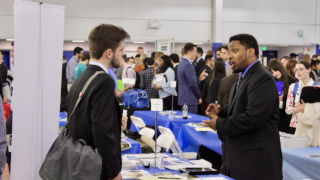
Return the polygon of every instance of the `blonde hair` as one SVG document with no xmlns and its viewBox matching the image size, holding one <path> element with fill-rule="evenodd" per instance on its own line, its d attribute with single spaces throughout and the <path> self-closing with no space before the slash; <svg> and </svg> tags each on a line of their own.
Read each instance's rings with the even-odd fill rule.
<svg viewBox="0 0 320 180">
<path fill-rule="evenodd" d="M 155 59 L 159 58 L 164 55 L 164 53 L 162 52 L 156 52 L 154 56 L 154 60 Z"/>
</svg>

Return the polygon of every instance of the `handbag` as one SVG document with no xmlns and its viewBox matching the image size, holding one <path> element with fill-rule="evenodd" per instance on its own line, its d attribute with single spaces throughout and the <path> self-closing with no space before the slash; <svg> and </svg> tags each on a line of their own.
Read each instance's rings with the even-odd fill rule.
<svg viewBox="0 0 320 180">
<path fill-rule="evenodd" d="M 124 102 L 124 106 L 127 107 L 138 108 L 145 108 L 149 107 L 149 102 L 147 94 L 145 90 L 139 89 L 132 89 L 128 91 L 123 93 Z"/>
<path fill-rule="evenodd" d="M 40 177 L 45 180 L 99 180 L 101 172 L 102 166 L 102 160 L 100 155 L 90 146 L 82 139 L 75 140 L 70 134 L 68 126 L 75 111 L 78 105 L 81 100 L 82 95 L 79 96 L 70 116 L 68 118 L 68 123 L 56 139 L 51 147 L 48 152 L 43 163 L 40 168 L 39 173 Z M 84 94 L 86 90 L 95 77 L 106 72 L 102 71 L 98 71 L 89 78 L 79 94 Z"/>
</svg>

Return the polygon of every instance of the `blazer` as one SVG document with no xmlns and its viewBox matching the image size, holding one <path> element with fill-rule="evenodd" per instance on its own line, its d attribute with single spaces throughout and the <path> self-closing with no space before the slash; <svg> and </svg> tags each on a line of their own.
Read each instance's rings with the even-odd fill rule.
<svg viewBox="0 0 320 180">
<path fill-rule="evenodd" d="M 219 85 L 218 100 L 218 102 L 221 106 L 222 107 L 226 106 L 228 103 L 229 96 L 232 88 L 237 81 L 239 76 L 239 74 L 235 74 L 235 73 L 227 77 L 222 78 Z"/>
<path fill-rule="evenodd" d="M 94 150 L 96 147 L 102 159 L 102 168 L 101 179 L 106 179 L 115 178 L 121 170 L 122 163 L 121 158 L 121 111 L 115 96 L 114 90 L 115 86 L 114 82 L 111 76 L 107 74 L 100 74 L 93 80 L 84 94 L 83 94 L 82 99 L 79 104 L 72 117 L 69 128 L 71 134 L 74 139 L 84 139 L 88 145 L 92 146 Z M 104 70 L 95 65 L 90 65 L 79 78 L 75 80 L 68 94 L 68 114 L 70 115 L 78 98 L 79 94 L 87 80 L 97 71 L 102 71 Z"/>
<path fill-rule="evenodd" d="M 206 64 L 205 65 L 205 61 L 202 57 L 197 64 L 196 62 L 196 66 L 195 66 L 197 77 L 199 77 L 201 73 L 202 72 L 204 67 Z"/>
<path fill-rule="evenodd" d="M 182 106 L 185 102 L 188 105 L 198 105 L 198 100 L 201 96 L 199 88 L 199 84 L 197 78 L 195 69 L 193 64 L 190 63 L 187 59 L 183 58 L 178 68 L 178 80 L 179 84 L 178 105 Z"/>
<path fill-rule="evenodd" d="M 216 74 L 211 84 L 210 83 L 212 78 L 210 78 L 206 79 L 205 88 L 203 88 L 203 90 L 206 94 L 206 103 L 210 104 L 211 103 L 215 103 L 215 100 L 216 102 L 218 98 L 218 94 L 220 86 L 219 87 L 221 79 L 225 77 L 225 75 L 223 74 Z"/>
<path fill-rule="evenodd" d="M 242 179 L 249 180 L 253 179 L 266 180 L 278 180 L 282 179 L 282 157 L 278 127 L 279 121 L 279 107 L 277 87 L 273 76 L 262 66 L 260 62 L 256 62 L 249 70 L 240 83 L 238 88 L 235 93 L 235 84 L 232 89 L 229 100 L 228 106 L 221 109 L 217 123 L 217 130 L 218 134 L 226 137 L 227 150 L 227 166 L 231 177 L 235 179 Z"/>
</svg>

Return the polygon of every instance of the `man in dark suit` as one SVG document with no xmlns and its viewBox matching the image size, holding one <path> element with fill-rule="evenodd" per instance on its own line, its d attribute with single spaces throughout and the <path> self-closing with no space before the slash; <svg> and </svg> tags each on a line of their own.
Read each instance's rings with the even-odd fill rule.
<svg viewBox="0 0 320 180">
<path fill-rule="evenodd" d="M 178 101 L 178 105 L 182 107 L 185 103 L 186 103 L 188 107 L 188 111 L 191 113 L 197 114 L 198 110 L 198 104 L 201 104 L 202 102 L 201 96 L 199 88 L 199 82 L 200 81 L 204 80 L 206 76 L 202 73 L 200 76 L 199 80 L 198 82 L 198 80 L 193 62 L 196 56 L 197 50 L 197 46 L 191 43 L 188 43 L 184 46 L 183 51 L 184 55 L 182 60 L 178 68 L 178 80 L 179 84 Z"/>
<path fill-rule="evenodd" d="M 129 37 L 126 31 L 119 27 L 113 25 L 103 24 L 96 27 L 90 32 L 89 39 L 89 47 L 91 59 L 89 65 L 86 70 L 73 84 L 68 95 L 68 115 L 72 111 L 79 96 L 83 97 L 74 113 L 73 118 L 70 123 L 70 133 L 74 139 L 81 139 L 85 140 L 87 144 L 98 151 L 101 156 L 102 160 L 101 180 L 112 179 L 116 180 L 122 178 L 120 173 L 122 164 L 121 155 L 121 144 L 120 140 L 121 136 L 121 123 L 123 128 L 125 128 L 126 118 L 121 119 L 121 111 L 115 95 L 115 84 L 113 79 L 108 73 L 108 68 L 119 66 L 123 54 L 124 44 L 124 40 Z M 97 76 L 92 82 L 84 94 L 81 91 L 84 85 L 91 76 L 98 71 L 104 71 L 105 73 Z"/>
<path fill-rule="evenodd" d="M 226 137 L 227 141 L 227 161 L 228 175 L 233 178 L 251 180 L 255 179 L 264 180 L 278 180 L 282 179 L 282 158 L 278 128 L 279 120 L 279 115 L 277 87 L 274 79 L 270 73 L 258 62 L 259 52 L 257 41 L 252 35 L 244 34 L 240 34 L 231 37 L 229 47 L 231 61 L 234 63 L 234 72 L 240 72 L 239 79 L 231 91 L 228 106 L 220 109 L 220 105 L 209 104 L 206 114 L 212 118 L 208 121 L 204 121 L 204 125 L 217 129 L 218 135 Z"/>
<path fill-rule="evenodd" d="M 203 56 L 203 49 L 201 47 L 197 47 L 197 53 L 195 62 L 195 66 L 197 77 L 199 77 L 201 73 L 201 71 L 205 65 L 205 61 L 202 56 Z"/>
</svg>

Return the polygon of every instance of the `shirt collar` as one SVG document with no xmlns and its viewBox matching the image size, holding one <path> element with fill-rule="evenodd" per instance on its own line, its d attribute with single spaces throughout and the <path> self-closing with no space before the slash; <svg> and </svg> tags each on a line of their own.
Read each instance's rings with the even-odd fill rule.
<svg viewBox="0 0 320 180">
<path fill-rule="evenodd" d="M 258 60 L 257 60 L 251 64 L 241 73 L 241 77 L 244 78 L 246 74 L 252 66 L 258 62 L 260 61 Z"/>
<path fill-rule="evenodd" d="M 192 65 L 193 63 L 194 62 L 185 56 L 182 57 L 184 58 L 190 62 Z"/>
<path fill-rule="evenodd" d="M 203 57 L 199 57 L 196 61 L 198 63 L 202 58 Z"/>
<path fill-rule="evenodd" d="M 107 74 L 109 74 L 108 70 L 105 66 L 98 62 L 89 61 L 91 62 L 89 64 L 91 65 L 95 65 L 99 67 L 104 70 Z"/>
</svg>

